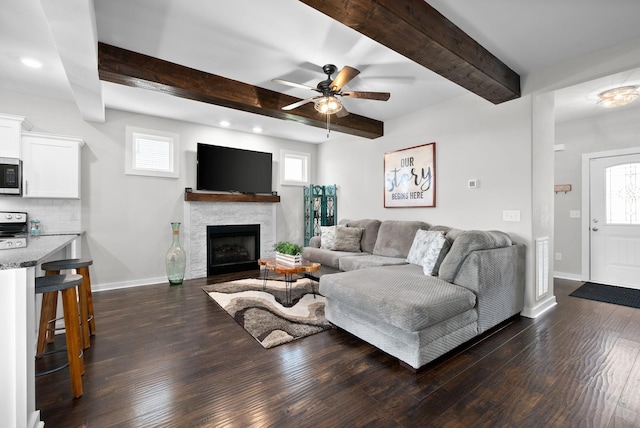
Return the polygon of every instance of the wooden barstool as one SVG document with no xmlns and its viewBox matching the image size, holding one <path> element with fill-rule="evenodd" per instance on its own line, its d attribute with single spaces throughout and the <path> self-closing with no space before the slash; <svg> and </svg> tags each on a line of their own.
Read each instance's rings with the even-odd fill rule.
<svg viewBox="0 0 640 428">
<path fill-rule="evenodd" d="M 72 392 L 74 399 L 83 395 L 82 376 L 84 369 L 83 351 L 81 345 L 80 328 L 76 288 L 82 284 L 83 276 L 76 274 L 68 275 L 49 275 L 35 278 L 35 293 L 39 294 L 54 293 L 57 297 L 57 292 L 61 292 L 62 296 L 65 330 L 66 347 L 68 363 L 57 368 L 40 373 L 36 373 L 36 376 L 48 374 L 55 372 L 69 366 Z M 55 352 L 63 351 L 63 349 L 46 352 L 38 352 L 35 358 L 41 358 Z M 49 320 L 45 320 L 45 326 L 47 325 Z M 41 319 L 40 325 L 42 329 L 43 324 Z"/>
<path fill-rule="evenodd" d="M 61 270 L 69 270 L 74 269 L 78 275 L 82 275 L 83 279 L 82 283 L 78 288 L 79 302 L 81 322 L 82 344 L 84 350 L 90 347 L 90 336 L 95 334 L 96 329 L 94 315 L 89 267 L 94 262 L 90 259 L 63 259 L 44 263 L 40 266 L 46 273 L 46 275 L 58 275 Z M 55 322 L 57 307 L 57 292 L 43 294 L 41 314 L 41 326 L 44 320 L 49 320 Z M 55 330 L 54 328 L 47 328 L 39 330 L 37 349 L 39 353 L 43 351 L 47 342 L 53 342 Z"/>
</svg>

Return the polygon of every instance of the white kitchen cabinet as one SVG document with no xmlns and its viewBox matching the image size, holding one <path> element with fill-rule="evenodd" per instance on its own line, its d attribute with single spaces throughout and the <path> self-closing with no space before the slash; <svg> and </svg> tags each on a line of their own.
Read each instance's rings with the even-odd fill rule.
<svg viewBox="0 0 640 428">
<path fill-rule="evenodd" d="M 12 115 L 0 114 L 0 157 L 21 159 L 21 135 L 22 131 L 27 131 L 31 130 L 31 124 L 25 117 Z"/>
<path fill-rule="evenodd" d="M 23 198 L 80 198 L 80 150 L 84 142 L 82 138 L 30 132 L 22 132 L 23 187 Z"/>
</svg>

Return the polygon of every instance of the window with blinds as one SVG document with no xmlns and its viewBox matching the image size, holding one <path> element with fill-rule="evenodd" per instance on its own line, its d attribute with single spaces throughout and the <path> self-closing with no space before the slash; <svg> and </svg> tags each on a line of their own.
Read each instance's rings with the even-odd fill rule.
<svg viewBox="0 0 640 428">
<path fill-rule="evenodd" d="M 164 132 L 131 127 L 127 127 L 127 138 L 125 162 L 125 173 L 129 175 L 141 175 L 161 177 L 178 178 L 179 174 L 178 168 L 179 162 L 179 138 L 178 134 Z"/>
</svg>

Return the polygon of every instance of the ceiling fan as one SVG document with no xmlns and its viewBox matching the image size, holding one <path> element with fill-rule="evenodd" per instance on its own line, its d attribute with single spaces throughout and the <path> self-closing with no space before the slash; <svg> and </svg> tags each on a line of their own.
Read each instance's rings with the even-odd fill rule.
<svg viewBox="0 0 640 428">
<path fill-rule="evenodd" d="M 336 96 L 386 101 L 391 97 L 389 92 L 342 91 L 344 86 L 361 72 L 357 69 L 347 66 L 343 67 L 334 80 L 330 76 L 337 71 L 337 67 L 332 64 L 327 64 L 322 67 L 323 72 L 327 75 L 327 79 L 319 82 L 315 88 L 313 87 L 281 79 L 272 79 L 273 82 L 304 89 L 309 89 L 320 93 L 321 95 L 314 96 L 283 107 L 282 110 L 291 110 L 301 106 L 310 102 L 314 102 L 315 109 L 321 113 L 329 115 L 334 113 L 339 117 L 343 117 L 349 114 L 340 101 Z"/>
</svg>

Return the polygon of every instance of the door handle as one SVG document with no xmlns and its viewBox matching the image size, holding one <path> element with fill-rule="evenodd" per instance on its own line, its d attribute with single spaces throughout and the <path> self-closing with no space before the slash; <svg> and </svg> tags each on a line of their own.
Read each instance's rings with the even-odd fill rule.
<svg viewBox="0 0 640 428">
<path fill-rule="evenodd" d="M 592 230 L 592 231 L 597 232 L 599 229 L 597 227 L 593 227 Z"/>
</svg>

